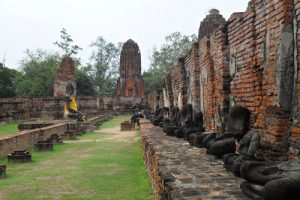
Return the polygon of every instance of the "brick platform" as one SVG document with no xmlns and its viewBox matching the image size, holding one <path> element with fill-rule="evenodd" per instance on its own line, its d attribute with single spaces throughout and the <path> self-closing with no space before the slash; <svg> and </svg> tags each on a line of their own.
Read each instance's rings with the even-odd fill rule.
<svg viewBox="0 0 300 200">
<path fill-rule="evenodd" d="M 121 131 L 133 131 L 135 128 L 135 123 L 133 123 L 129 121 L 125 121 L 121 123 Z"/>
<path fill-rule="evenodd" d="M 156 198 L 160 200 L 173 199 L 203 200 L 208 199 L 219 200 L 223 199 L 238 200 L 249 199 L 244 196 L 239 186 L 243 179 L 235 177 L 224 169 L 222 160 L 218 160 L 214 157 L 206 154 L 206 150 L 190 146 L 186 141 L 173 137 L 169 137 L 164 134 L 161 128 L 157 127 L 153 127 L 148 123 L 144 121 L 141 125 L 143 150 L 145 166 L 146 166 L 151 177 L 152 186 L 155 192 Z"/>
</svg>

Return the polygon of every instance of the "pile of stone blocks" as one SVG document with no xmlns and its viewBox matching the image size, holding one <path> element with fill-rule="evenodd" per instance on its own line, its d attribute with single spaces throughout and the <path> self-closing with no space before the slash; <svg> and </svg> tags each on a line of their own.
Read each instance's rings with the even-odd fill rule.
<svg viewBox="0 0 300 200">
<path fill-rule="evenodd" d="M 121 131 L 131 131 L 135 130 L 135 123 L 129 121 L 125 121 L 121 123 Z"/>
<path fill-rule="evenodd" d="M 15 150 L 15 151 L 9 154 L 8 153 L 7 159 L 8 157 L 8 162 L 20 163 L 29 162 L 30 162 L 32 157 L 30 153 L 25 150 Z"/>
</svg>

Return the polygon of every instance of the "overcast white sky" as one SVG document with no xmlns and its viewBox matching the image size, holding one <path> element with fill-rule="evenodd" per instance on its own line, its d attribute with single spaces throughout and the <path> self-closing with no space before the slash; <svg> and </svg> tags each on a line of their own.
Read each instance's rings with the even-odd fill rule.
<svg viewBox="0 0 300 200">
<path fill-rule="evenodd" d="M 0 0 L 0 62 L 5 58 L 5 63 L 7 67 L 19 68 L 19 62 L 25 56 L 24 51 L 27 49 L 34 50 L 39 48 L 57 51 L 59 49 L 52 43 L 59 40 L 60 30 L 64 27 L 71 36 L 75 43 L 84 49 L 79 55 L 84 63 L 87 62 L 91 53 L 90 43 L 99 36 L 103 36 L 108 41 L 116 43 L 119 42 L 124 42 L 131 38 L 138 43 L 142 56 L 142 68 L 147 70 L 149 63 L 149 56 L 153 47 L 159 47 L 164 41 L 164 37 L 173 32 L 178 31 L 186 35 L 197 34 L 200 23 L 211 8 L 217 8 L 227 20 L 233 12 L 240 12 L 245 11 L 249 0 Z"/>
</svg>

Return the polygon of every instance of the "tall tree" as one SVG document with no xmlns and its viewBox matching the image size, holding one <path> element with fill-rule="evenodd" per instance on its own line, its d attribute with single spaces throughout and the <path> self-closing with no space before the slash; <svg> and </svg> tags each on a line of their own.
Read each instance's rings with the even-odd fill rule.
<svg viewBox="0 0 300 200">
<path fill-rule="evenodd" d="M 164 78 L 165 74 L 170 68 L 172 66 L 176 63 L 177 59 L 187 54 L 190 49 L 192 45 L 197 39 L 196 35 L 191 35 L 189 36 L 183 35 L 179 32 L 174 32 L 165 37 L 165 43 L 158 49 L 154 48 L 150 57 L 150 67 L 147 71 L 143 73 L 143 77 L 145 82 L 145 93 L 162 88 L 164 82 Z"/>
<path fill-rule="evenodd" d="M 96 93 L 95 89 L 93 85 L 93 81 L 91 77 L 89 76 L 90 66 L 85 67 L 77 68 L 76 69 L 76 76 L 77 94 L 79 96 L 95 96 L 96 94 Z"/>
<path fill-rule="evenodd" d="M 15 89 L 15 81 L 17 76 L 21 73 L 14 69 L 12 69 L 5 67 L 3 63 L 0 63 L 0 97 L 3 98 L 13 97 L 16 96 Z"/>
<path fill-rule="evenodd" d="M 53 84 L 55 75 L 61 60 L 61 57 L 56 53 L 45 51 L 40 49 L 33 51 L 27 50 L 25 51 L 26 57 L 22 59 L 21 63 L 21 67 L 22 75 L 17 78 L 16 83 L 16 92 L 18 96 L 53 96 Z"/>
<path fill-rule="evenodd" d="M 116 45 L 110 42 L 108 42 L 101 36 L 94 41 L 91 45 L 94 49 L 92 55 L 90 59 L 92 68 L 92 72 L 91 74 L 93 78 L 94 85 L 96 86 L 98 96 L 99 95 L 105 95 L 112 96 L 116 95 L 116 82 L 117 78 L 116 77 L 118 73 L 119 65 L 120 54 L 122 43 L 119 43 Z"/>
<path fill-rule="evenodd" d="M 72 40 L 70 33 L 69 35 L 64 27 L 60 32 L 61 33 L 60 35 L 61 41 L 59 42 L 57 41 L 53 43 L 58 46 L 64 53 L 66 55 L 70 56 L 78 54 L 79 50 L 82 50 L 82 48 L 77 45 L 73 45 L 73 38 Z"/>
</svg>

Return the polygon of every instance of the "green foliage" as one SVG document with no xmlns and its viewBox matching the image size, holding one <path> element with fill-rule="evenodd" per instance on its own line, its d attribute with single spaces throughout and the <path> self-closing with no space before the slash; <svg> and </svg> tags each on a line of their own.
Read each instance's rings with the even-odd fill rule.
<svg viewBox="0 0 300 200">
<path fill-rule="evenodd" d="M 18 124 L 14 123 L 10 124 L 0 125 L 0 137 L 8 136 L 9 135 L 13 133 L 17 133 L 18 131 Z"/>
<path fill-rule="evenodd" d="M 187 54 L 190 49 L 192 44 L 197 40 L 196 35 L 187 36 L 183 35 L 179 32 L 175 32 L 165 37 L 165 43 L 158 49 L 154 48 L 150 57 L 151 62 L 150 67 L 148 71 L 144 72 L 143 76 L 145 83 L 145 93 L 147 93 L 154 90 L 161 89 L 164 83 L 164 78 L 165 74 L 169 69 L 172 66 L 177 62 L 177 59 Z"/>
<path fill-rule="evenodd" d="M 159 72 L 159 71 L 147 71 L 143 73 L 143 78 L 145 85 L 145 94 L 147 94 L 152 91 L 159 90 L 157 89 L 162 89 L 164 86 L 164 74 Z"/>
<path fill-rule="evenodd" d="M 59 42 L 57 41 L 53 43 L 58 46 L 64 53 L 66 55 L 70 56 L 78 54 L 78 51 L 83 49 L 77 45 L 72 45 L 73 41 L 70 34 L 68 34 L 65 28 L 63 28 L 60 33 L 61 33 L 60 38 L 61 36 L 61 41 Z"/>
<path fill-rule="evenodd" d="M 119 124 L 124 121 L 129 121 L 131 119 L 131 115 L 120 115 L 116 117 L 115 117 L 111 120 L 104 122 L 101 126 L 102 129 L 107 128 L 115 128 L 121 125 Z"/>
<path fill-rule="evenodd" d="M 0 97 L 3 98 L 13 97 L 16 95 L 15 90 L 15 81 L 17 76 L 21 73 L 16 70 L 5 67 L 4 66 L 1 62 L 0 64 Z"/>
<path fill-rule="evenodd" d="M 119 68 L 119 64 L 120 54 L 122 44 L 120 43 L 116 45 L 110 42 L 108 42 L 101 36 L 94 41 L 91 45 L 94 49 L 91 56 L 90 73 L 92 77 L 94 85 L 96 86 L 97 94 L 103 96 L 116 96 L 116 88 L 117 76 Z"/>
<path fill-rule="evenodd" d="M 30 96 L 34 97 L 39 96 L 53 96 L 53 85 L 56 72 L 59 66 L 61 60 L 60 56 L 56 53 L 45 51 L 39 49 L 35 51 L 29 51 L 27 48 L 26 52 L 26 56 L 21 62 L 21 66 L 23 74 L 18 77 L 16 81 L 16 94 L 19 96 Z"/>
<path fill-rule="evenodd" d="M 77 94 L 79 96 L 95 96 L 96 94 L 91 77 L 83 70 L 86 68 L 82 67 L 81 69 L 76 69 L 76 76 Z"/>
</svg>

